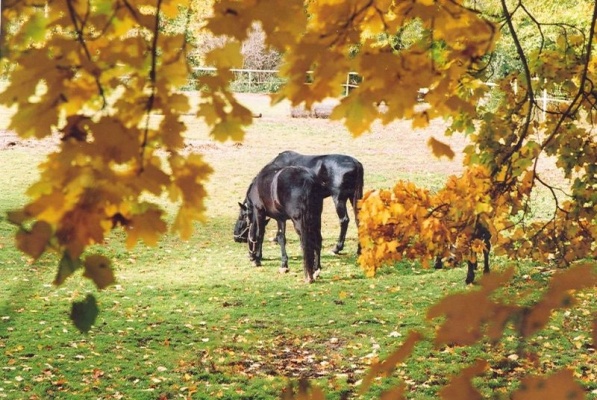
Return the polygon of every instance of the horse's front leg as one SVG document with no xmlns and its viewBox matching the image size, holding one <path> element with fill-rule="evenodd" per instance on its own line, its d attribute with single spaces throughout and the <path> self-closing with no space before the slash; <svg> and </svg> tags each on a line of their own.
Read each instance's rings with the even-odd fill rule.
<svg viewBox="0 0 597 400">
<path fill-rule="evenodd" d="M 466 281 L 465 279 L 466 284 L 471 284 L 474 282 L 475 276 L 475 271 L 477 268 L 477 261 L 473 262 L 469 260 L 467 260 L 468 267 Z"/>
<path fill-rule="evenodd" d="M 338 217 L 340 222 L 340 232 L 339 236 L 338 241 L 335 247 L 332 251 L 334 254 L 338 254 L 342 249 L 343 251 L 347 231 L 350 220 L 348 216 L 346 204 L 347 199 L 341 199 L 333 195 L 333 199 Z"/>
<path fill-rule="evenodd" d="M 279 269 L 279 273 L 287 273 L 289 269 L 288 264 L 288 257 L 285 246 L 286 244 L 286 237 L 285 233 L 286 229 L 286 221 L 277 220 L 278 228 L 276 238 L 276 242 L 280 245 L 281 251 L 281 265 Z"/>
<path fill-rule="evenodd" d="M 266 222 L 265 216 L 258 215 L 256 219 L 251 224 L 248 237 L 249 249 L 249 259 L 253 262 L 254 266 L 261 266 L 262 254 L 262 247 Z"/>
</svg>

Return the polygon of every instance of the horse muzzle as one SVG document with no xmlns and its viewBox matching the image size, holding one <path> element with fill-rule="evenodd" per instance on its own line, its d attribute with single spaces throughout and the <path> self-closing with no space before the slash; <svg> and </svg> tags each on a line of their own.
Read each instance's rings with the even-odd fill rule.
<svg viewBox="0 0 597 400">
<path fill-rule="evenodd" d="M 238 235 L 234 235 L 234 241 L 238 243 L 246 243 L 248 242 L 248 238 L 246 236 Z"/>
</svg>

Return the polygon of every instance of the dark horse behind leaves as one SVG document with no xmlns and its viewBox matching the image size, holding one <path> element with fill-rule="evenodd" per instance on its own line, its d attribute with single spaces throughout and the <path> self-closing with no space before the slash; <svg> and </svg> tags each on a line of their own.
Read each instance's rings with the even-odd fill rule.
<svg viewBox="0 0 597 400">
<path fill-rule="evenodd" d="M 262 246 L 268 217 L 275 219 L 278 223 L 278 239 L 282 253 L 282 260 L 281 271 L 286 272 L 288 268 L 288 258 L 285 248 L 285 221 L 291 219 L 299 236 L 303 254 L 303 266 L 306 282 L 312 282 L 320 273 L 320 255 L 322 242 L 321 229 L 321 216 L 325 191 L 312 171 L 303 167 L 279 167 L 275 165 L 269 164 L 262 169 L 249 186 L 244 203 L 240 204 L 240 213 L 234 229 L 234 237 L 237 242 L 247 241 L 249 245 L 249 254 L 250 258 L 256 266 L 261 265 L 262 253 Z"/>
<path fill-rule="evenodd" d="M 478 239 L 482 240 L 485 246 L 483 250 L 484 264 L 484 274 L 490 273 L 489 259 L 489 255 L 491 248 L 491 234 L 488 228 L 483 223 L 477 222 L 474 227 L 472 239 Z M 472 284 L 474 281 L 478 263 L 475 255 L 474 257 L 470 257 L 475 261 L 467 260 L 467 274 L 465 282 L 467 284 Z M 443 269 L 443 262 L 441 257 L 436 257 L 434 269 Z M 452 264 L 459 258 L 457 254 L 452 254 L 448 259 L 449 263 Z"/>
<path fill-rule="evenodd" d="M 353 208 L 355 221 L 358 227 L 358 218 L 357 201 L 363 197 L 363 180 L 364 170 L 362 164 L 356 159 L 347 155 L 338 154 L 316 155 L 303 155 L 293 151 L 283 151 L 268 164 L 275 167 L 296 166 L 301 166 L 309 169 L 316 175 L 318 180 L 325 190 L 325 197 L 331 196 L 340 222 L 340 232 L 337 243 L 332 251 L 337 254 L 344 248 L 347 229 L 350 221 L 346 204 L 349 200 Z M 277 240 L 283 233 L 285 227 L 281 227 L 282 234 L 278 231 Z"/>
</svg>

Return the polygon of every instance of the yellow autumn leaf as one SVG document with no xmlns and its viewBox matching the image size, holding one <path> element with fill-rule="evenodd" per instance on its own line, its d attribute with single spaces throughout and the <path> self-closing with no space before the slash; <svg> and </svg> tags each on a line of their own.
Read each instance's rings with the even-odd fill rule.
<svg viewBox="0 0 597 400">
<path fill-rule="evenodd" d="M 433 137 L 429 137 L 427 144 L 431 149 L 435 157 L 440 158 L 444 156 L 451 160 L 454 158 L 455 154 L 451 147 L 449 145 L 438 140 Z"/>
<path fill-rule="evenodd" d="M 162 133 L 162 137 L 161 139 L 166 147 L 170 149 L 179 149 L 184 147 L 184 139 L 182 133 L 186 131 L 187 127 L 185 123 L 176 118 L 172 117 L 170 118 L 164 118 L 160 126 L 160 130 Z"/>
<path fill-rule="evenodd" d="M 372 102 L 364 101 L 359 95 L 350 95 L 352 96 L 345 97 L 333 110 L 330 116 L 330 120 L 345 120 L 345 125 L 354 136 L 359 136 L 369 129 L 371 122 L 380 114 L 377 108 Z"/>
<path fill-rule="evenodd" d="M 17 246 L 20 250 L 36 259 L 42 255 L 48 244 L 53 233 L 51 225 L 44 221 L 36 221 L 30 231 L 27 231 L 21 228 L 17 233 L 16 238 L 17 242 Z"/>
<path fill-rule="evenodd" d="M 412 124 L 413 128 L 424 128 L 428 126 L 430 118 L 427 112 L 421 112 L 419 113 L 415 113 L 413 117 Z"/>
<path fill-rule="evenodd" d="M 413 351 L 415 346 L 424 338 L 422 334 L 416 331 L 411 331 L 403 344 L 386 358 L 383 362 L 374 364 L 370 369 L 370 370 L 363 380 L 358 392 L 361 394 L 365 393 L 371 386 L 374 379 L 381 374 L 389 375 L 396 367 L 400 363 L 404 361 Z"/>
<path fill-rule="evenodd" d="M 205 57 L 206 63 L 208 65 L 214 65 L 222 69 L 241 68 L 243 64 L 243 57 L 241 51 L 241 43 L 236 41 L 227 43 L 223 46 L 210 51 Z"/>
<path fill-rule="evenodd" d="M 52 134 L 52 128 L 57 125 L 59 115 L 56 109 L 49 104 L 43 104 L 31 103 L 26 105 L 21 106 L 20 111 L 13 116 L 10 123 L 9 128 L 15 130 L 21 137 L 31 137 L 42 138 Z"/>
<path fill-rule="evenodd" d="M 167 105 L 172 113 L 175 115 L 187 113 L 190 109 L 189 98 L 187 95 L 179 93 L 173 93 L 168 96 L 168 101 Z"/>
<path fill-rule="evenodd" d="M 176 18 L 180 10 L 185 9 L 188 5 L 188 1 L 172 0 L 164 0 L 161 4 L 160 12 L 163 12 L 166 17 L 172 19 Z"/>
<path fill-rule="evenodd" d="M 106 257 L 101 255 L 94 254 L 86 257 L 84 263 L 84 272 L 83 276 L 93 281 L 97 288 L 101 290 L 116 282 L 115 279 L 110 260 Z"/>
<path fill-rule="evenodd" d="M 174 61 L 163 64 L 158 71 L 158 88 L 173 88 L 177 89 L 184 85 L 188 82 L 189 68 L 184 57 L 177 57 Z M 168 102 L 165 106 L 172 106 L 169 104 L 171 96 L 168 96 Z M 180 47 L 180 43 L 184 40 L 183 36 L 179 42 L 178 47 Z M 169 93 L 165 90 L 163 90 L 164 93 Z M 179 97 L 183 95 L 175 95 Z M 176 42 L 172 41 L 173 45 Z"/>
<path fill-rule="evenodd" d="M 178 233 L 183 240 L 188 240 L 191 236 L 194 230 L 194 222 L 203 220 L 203 210 L 200 208 L 184 206 L 181 206 L 176 216 L 172 226 L 172 230 Z"/>
<path fill-rule="evenodd" d="M 128 248 L 132 248 L 138 240 L 143 240 L 148 246 L 154 246 L 158 243 L 159 237 L 167 231 L 167 226 L 162 217 L 163 212 L 161 210 L 150 208 L 144 212 L 132 216 L 126 230 L 127 235 L 126 244 Z"/>
<path fill-rule="evenodd" d="M 247 37 L 247 32 L 253 21 L 253 13 L 250 11 L 255 11 L 258 2 L 254 0 L 241 2 L 232 0 L 224 0 L 215 2 L 213 9 L 213 16 L 209 18 L 206 27 L 209 31 L 216 35 L 227 35 L 237 39 L 239 43 Z"/>
<path fill-rule="evenodd" d="M 245 132 L 242 127 L 244 124 L 240 121 L 236 119 L 229 119 L 218 121 L 214 126 L 211 132 L 212 136 L 217 140 L 223 142 L 229 140 L 240 142 L 244 139 Z"/>
</svg>

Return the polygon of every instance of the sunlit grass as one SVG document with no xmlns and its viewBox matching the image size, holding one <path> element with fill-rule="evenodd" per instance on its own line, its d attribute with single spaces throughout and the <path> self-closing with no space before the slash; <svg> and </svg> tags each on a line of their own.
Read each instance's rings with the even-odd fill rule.
<svg viewBox="0 0 597 400">
<path fill-rule="evenodd" d="M 408 123 L 393 125 L 353 140 L 340 124 L 322 120 L 287 120 L 284 107 L 273 109 L 251 97 L 253 107 L 264 115 L 249 128 L 243 144 L 213 142 L 202 124 L 188 116 L 188 150 L 202 152 L 215 171 L 208 184 L 207 218 L 188 242 L 168 234 L 153 248 L 141 244 L 129 250 L 123 244 L 124 233 L 116 231 L 101 250 L 112 260 L 118 283 L 99 293 L 88 280 L 76 274 L 58 289 L 52 285 L 58 261 L 52 254 L 33 263 L 14 248 L 14 227 L 0 219 L 0 398 L 155 399 L 159 398 L 228 399 L 276 399 L 288 382 L 306 376 L 324 389 L 330 399 L 355 398 L 360 383 L 372 362 L 383 358 L 396 348 L 413 328 L 430 334 L 436 326 L 426 319 L 426 309 L 446 294 L 465 289 L 465 269 L 422 270 L 418 264 L 406 263 L 382 269 L 375 278 L 366 278 L 356 262 L 356 228 L 351 221 L 345 253 L 337 257 L 330 254 L 340 227 L 329 198 L 324 205 L 323 226 L 324 246 L 322 279 L 311 285 L 304 284 L 298 236 L 288 227 L 290 274 L 278 274 L 280 248 L 268 240 L 264 246 L 264 265 L 260 269 L 250 266 L 246 246 L 232 241 L 232 228 L 248 184 L 259 169 L 281 151 L 291 149 L 308 153 L 346 153 L 357 157 L 365 164 L 365 188 L 390 187 L 401 178 L 432 189 L 440 187 L 446 175 L 460 171 L 459 161 L 431 160 L 424 138 L 442 133 L 436 123 L 427 131 L 411 131 Z M 412 399 L 436 399 L 438 389 L 447 383 L 450 374 L 495 350 L 507 355 L 516 353 L 517 338 L 510 338 L 497 350 L 487 343 L 465 349 L 421 345 L 405 365 L 400 366 L 391 377 L 377 380 L 371 391 L 361 398 L 378 398 L 381 391 L 404 381 Z M 597 390 L 589 375 L 596 373 L 594 364 L 579 365 L 590 350 L 584 347 L 589 331 L 582 314 L 594 306 L 595 298 L 587 295 L 575 310 L 556 314 L 553 327 L 540 334 L 549 338 L 550 348 L 537 348 L 543 341 L 529 341 L 529 348 L 540 353 L 544 369 L 570 364 L 590 390 Z M 44 147 L 13 147 L 0 152 L 0 213 L 23 204 L 25 188 L 38 176 L 34 165 L 43 159 Z M 487 397 L 508 393 L 507 377 L 522 375 L 520 364 L 496 358 L 487 374 L 477 381 Z M 84 298 L 90 292 L 97 298 L 101 313 L 89 334 L 81 335 L 68 320 L 71 304 Z M 541 266 L 519 263 L 511 290 L 514 295 L 545 283 L 551 272 Z M 508 262 L 493 258 L 494 270 L 502 270 Z M 163 201 L 171 214 L 176 209 Z"/>
</svg>

